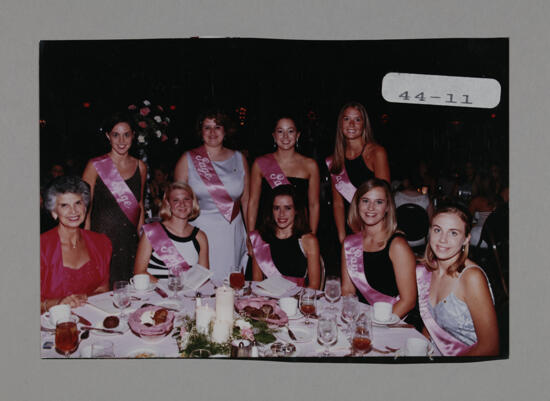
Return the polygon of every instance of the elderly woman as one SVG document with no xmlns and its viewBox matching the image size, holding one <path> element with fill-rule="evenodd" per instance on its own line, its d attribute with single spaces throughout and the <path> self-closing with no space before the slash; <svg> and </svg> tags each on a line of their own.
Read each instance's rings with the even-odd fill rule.
<svg viewBox="0 0 550 401">
<path fill-rule="evenodd" d="M 246 243 L 247 234 L 242 216 L 246 216 L 249 192 L 249 178 L 248 165 L 245 158 L 240 152 L 225 147 L 225 139 L 230 127 L 229 117 L 223 112 L 214 110 L 203 113 L 197 120 L 197 131 L 204 145 L 184 153 L 176 164 L 174 175 L 174 180 L 189 183 L 199 200 L 200 214 L 193 223 L 207 235 L 209 243 L 209 258 L 210 268 L 213 272 L 214 281 L 221 282 L 229 276 L 231 267 L 246 266 L 248 259 Z"/>
<path fill-rule="evenodd" d="M 90 200 L 90 189 L 89 185 L 76 176 L 63 176 L 54 180 L 45 193 L 45 207 L 59 223 L 56 227 L 40 235 L 41 279 L 41 313 L 47 310 L 52 306 L 58 304 L 68 304 L 72 307 L 77 307 L 85 303 L 88 295 L 109 291 L 109 271 L 112 248 L 110 240 L 105 235 L 81 229 L 80 225 L 84 222 L 88 205 Z"/>
<path fill-rule="evenodd" d="M 143 226 L 144 233 L 141 238 L 138 247 L 134 269 L 134 274 L 150 274 L 152 282 L 156 282 L 160 278 L 166 278 L 171 268 L 181 268 L 185 270 L 197 263 L 207 268 L 209 267 L 208 254 L 208 241 L 204 232 L 188 223 L 197 217 L 200 211 L 197 198 L 189 185 L 182 182 L 176 182 L 169 185 L 165 193 L 160 214 L 163 220 L 162 222 L 154 222 Z"/>
<path fill-rule="evenodd" d="M 355 233 L 345 238 L 342 251 L 342 295 L 355 294 L 357 288 L 370 305 L 380 301 L 393 303 L 393 313 L 402 318 L 414 308 L 417 294 L 415 282 L 415 257 L 404 237 L 397 229 L 395 206 L 388 183 L 384 180 L 374 178 L 369 180 L 358 188 L 351 203 L 348 219 L 348 223 Z"/>
<path fill-rule="evenodd" d="M 306 282 L 309 288 L 320 289 L 320 260 L 319 245 L 316 237 L 312 234 L 307 222 L 304 206 L 297 204 L 297 197 L 291 185 L 282 185 L 277 187 L 272 191 L 271 202 L 271 213 L 264 222 L 259 231 L 252 231 L 250 235 L 254 255 L 253 262 L 253 280 L 260 281 L 265 276 L 277 275 L 279 274 L 301 286 L 305 286 Z"/>
</svg>

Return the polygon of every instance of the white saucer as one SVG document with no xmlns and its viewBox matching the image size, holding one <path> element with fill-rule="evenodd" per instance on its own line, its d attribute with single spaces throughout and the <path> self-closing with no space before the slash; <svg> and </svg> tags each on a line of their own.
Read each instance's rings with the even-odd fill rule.
<svg viewBox="0 0 550 401">
<path fill-rule="evenodd" d="M 99 321 L 99 322 L 93 325 L 93 327 L 104 329 L 120 331 L 124 333 L 128 331 L 129 329 L 127 322 L 120 319 L 119 325 L 117 327 L 111 328 L 107 328 L 103 326 L 103 321 Z M 89 331 L 95 335 L 102 336 L 112 336 L 119 335 L 121 334 L 113 333 L 109 333 L 97 330 L 91 330 Z"/>
<path fill-rule="evenodd" d="M 387 321 L 380 321 L 375 319 L 373 315 L 372 320 L 372 322 L 377 325 L 382 326 L 390 325 L 398 323 L 401 319 L 396 314 L 392 314 L 391 318 Z"/>
<path fill-rule="evenodd" d="M 156 287 L 156 283 L 154 283 L 150 282 L 148 288 L 141 290 L 136 289 L 133 285 L 130 284 L 128 287 L 129 287 L 131 293 L 142 294 L 144 294 L 152 292 Z"/>
<path fill-rule="evenodd" d="M 45 313 L 41 315 L 41 326 L 48 329 L 54 329 L 56 328 L 54 324 L 53 326 L 52 324 L 49 317 L 49 312 L 45 312 Z"/>
<path fill-rule="evenodd" d="M 288 331 L 286 327 L 283 327 L 278 331 L 275 334 L 276 337 L 285 342 L 298 343 L 305 343 L 309 342 L 313 340 L 314 336 L 315 328 L 309 328 L 305 326 L 290 326 L 290 328 L 294 334 L 296 338 L 296 340 L 291 339 L 289 335 L 288 336 Z"/>
</svg>

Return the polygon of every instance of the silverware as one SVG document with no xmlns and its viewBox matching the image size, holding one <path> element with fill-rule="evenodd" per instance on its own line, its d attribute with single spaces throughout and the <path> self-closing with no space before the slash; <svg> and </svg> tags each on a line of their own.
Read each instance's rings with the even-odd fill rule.
<svg viewBox="0 0 550 401">
<path fill-rule="evenodd" d="M 297 339 L 295 335 L 291 329 L 290 328 L 288 324 L 286 326 L 288 333 L 289 336 L 292 340 L 297 341 Z"/>
<path fill-rule="evenodd" d="M 40 326 L 41 331 L 50 332 L 55 332 L 56 330 L 51 328 L 47 328 L 41 325 L 41 328 Z"/>
<path fill-rule="evenodd" d="M 84 326 L 80 328 L 84 330 L 94 330 L 101 331 L 106 333 L 115 334 L 124 334 L 122 331 L 109 329 L 99 328 L 87 326 Z"/>
<path fill-rule="evenodd" d="M 88 320 L 81 316 L 73 312 L 71 312 L 74 316 L 78 317 L 80 323 L 84 324 L 89 326 L 93 324 Z"/>
<path fill-rule="evenodd" d="M 394 348 L 387 346 L 384 347 L 391 352 L 396 352 L 400 349 L 398 348 Z"/>
</svg>

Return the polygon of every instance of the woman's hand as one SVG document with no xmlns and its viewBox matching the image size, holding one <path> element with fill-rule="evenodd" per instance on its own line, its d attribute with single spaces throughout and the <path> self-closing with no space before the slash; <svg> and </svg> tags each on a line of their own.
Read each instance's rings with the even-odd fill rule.
<svg viewBox="0 0 550 401">
<path fill-rule="evenodd" d="M 81 306 L 85 304 L 87 300 L 87 295 L 85 294 L 72 294 L 62 299 L 59 303 L 62 304 L 66 304 L 70 305 L 71 308 L 75 308 Z"/>
</svg>

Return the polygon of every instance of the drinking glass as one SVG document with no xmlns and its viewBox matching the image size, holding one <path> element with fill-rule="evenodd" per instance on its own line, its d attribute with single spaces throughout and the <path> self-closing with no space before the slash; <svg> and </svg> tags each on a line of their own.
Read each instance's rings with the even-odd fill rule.
<svg viewBox="0 0 550 401">
<path fill-rule="evenodd" d="M 342 301 L 341 320 L 347 325 L 345 330 L 348 337 L 350 334 L 350 325 L 354 320 L 357 314 L 358 310 L 358 299 L 356 295 L 350 294 L 351 295 L 346 295 L 342 297 Z"/>
<path fill-rule="evenodd" d="M 177 294 L 183 287 L 183 282 L 181 276 L 179 272 L 174 272 L 169 274 L 168 279 L 168 289 L 173 292 L 173 296 L 170 298 L 177 299 Z"/>
<path fill-rule="evenodd" d="M 106 340 L 101 340 L 93 343 L 91 347 L 91 358 L 114 358 L 114 347 L 113 342 Z"/>
<path fill-rule="evenodd" d="M 191 358 L 209 358 L 211 355 L 210 351 L 206 349 L 196 349 L 192 351 L 189 356 Z"/>
<path fill-rule="evenodd" d="M 317 332 L 317 338 L 319 343 L 325 346 L 325 350 L 319 355 L 322 356 L 327 357 L 331 355 L 329 351 L 331 345 L 336 344 L 338 337 L 338 330 L 335 315 L 325 314 L 320 317 L 318 321 Z"/>
<path fill-rule="evenodd" d="M 335 276 L 328 276 L 326 280 L 325 287 L 325 297 L 330 304 L 327 310 L 336 312 L 337 310 L 334 304 L 336 302 L 340 299 L 341 295 L 341 283 L 339 278 Z"/>
<path fill-rule="evenodd" d="M 358 316 L 353 324 L 352 329 L 352 354 L 361 356 L 368 352 L 371 348 L 372 340 L 372 324 L 370 316 L 365 311 Z"/>
<path fill-rule="evenodd" d="M 129 307 L 131 303 L 129 288 L 129 281 L 116 281 L 113 285 L 113 301 L 116 308 L 121 309 L 121 313 L 120 318 L 125 321 L 126 318 L 125 309 Z"/>
<path fill-rule="evenodd" d="M 230 286 L 237 292 L 241 290 L 244 287 L 245 283 L 245 276 L 240 266 L 235 266 L 230 268 L 229 282 Z"/>
<path fill-rule="evenodd" d="M 55 337 L 55 347 L 57 351 L 65 356 L 66 358 L 78 348 L 79 339 L 77 325 L 77 318 L 74 316 L 70 316 L 69 318 L 61 319 L 56 322 Z"/>
<path fill-rule="evenodd" d="M 312 289 L 306 288 L 300 293 L 300 309 L 302 313 L 306 316 L 305 324 L 308 325 L 313 324 L 309 319 L 310 316 L 316 313 L 316 291 Z"/>
</svg>

